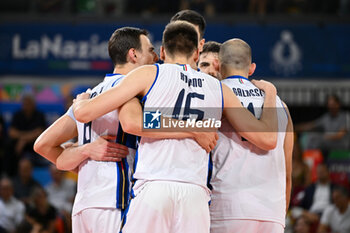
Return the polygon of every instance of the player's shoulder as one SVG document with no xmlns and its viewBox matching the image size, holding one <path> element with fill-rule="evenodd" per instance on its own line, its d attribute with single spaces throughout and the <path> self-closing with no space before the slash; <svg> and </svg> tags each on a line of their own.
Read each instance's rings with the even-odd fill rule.
<svg viewBox="0 0 350 233">
<path fill-rule="evenodd" d="M 120 74 L 116 73 L 118 74 L 106 74 L 104 79 L 102 83 L 100 84 L 102 85 L 112 87 L 116 85 L 123 79 L 124 75 Z"/>
<path fill-rule="evenodd" d="M 105 86 L 109 84 L 109 83 L 113 83 L 117 80 L 121 79 L 124 76 L 120 74 L 111 73 L 107 73 L 104 77 L 103 80 L 91 89 L 92 91 L 93 92 L 100 89 L 100 88 Z"/>
<path fill-rule="evenodd" d="M 231 79 L 225 78 L 226 79 L 222 79 L 221 82 L 223 84 L 228 85 L 226 86 L 231 86 L 231 85 L 236 83 L 235 79 Z"/>
<path fill-rule="evenodd" d="M 185 65 L 176 64 L 170 63 L 164 63 L 162 64 L 157 64 L 158 67 L 165 70 L 177 70 L 182 71 L 180 70 L 187 71 L 188 67 Z"/>
<path fill-rule="evenodd" d="M 140 76 L 138 75 L 143 75 L 147 76 L 150 75 L 152 76 L 157 73 L 158 75 L 159 69 L 159 64 L 155 63 L 156 64 L 144 65 L 143 65 L 131 71 L 127 76 L 133 75 Z"/>
</svg>

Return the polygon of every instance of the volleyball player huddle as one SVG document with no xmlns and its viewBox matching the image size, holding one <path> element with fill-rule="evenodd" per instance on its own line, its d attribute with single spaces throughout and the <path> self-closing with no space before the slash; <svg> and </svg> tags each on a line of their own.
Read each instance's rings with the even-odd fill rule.
<svg viewBox="0 0 350 233">
<path fill-rule="evenodd" d="M 72 107 L 36 140 L 35 150 L 64 170 L 78 169 L 78 189 L 72 212 L 73 232 L 150 232 L 154 233 L 179 232 L 196 233 L 215 232 L 283 232 L 285 215 L 289 201 L 290 190 L 291 156 L 293 144 L 292 123 L 287 107 L 276 95 L 276 89 L 271 83 L 264 81 L 249 81 L 248 76 L 253 75 L 256 65 L 252 63 L 251 50 L 247 43 L 239 39 L 229 40 L 222 44 L 211 42 L 205 43 L 203 36 L 205 28 L 204 18 L 195 11 L 186 10 L 175 14 L 164 30 L 160 58 L 165 64 L 153 64 L 158 58 L 145 30 L 128 27 L 117 29 L 110 38 L 108 47 L 110 56 L 115 66 L 113 74 L 108 74 L 102 82 L 87 93 L 78 95 Z M 219 132 L 182 131 L 168 132 L 143 130 L 143 108 L 153 115 L 151 121 L 160 119 L 156 109 L 161 108 L 163 114 L 177 116 L 178 120 L 185 120 L 189 115 L 199 120 L 214 119 L 222 122 Z M 78 135 L 78 145 L 62 149 L 59 144 Z M 201 85 L 190 85 L 187 80 L 200 80 Z"/>
</svg>

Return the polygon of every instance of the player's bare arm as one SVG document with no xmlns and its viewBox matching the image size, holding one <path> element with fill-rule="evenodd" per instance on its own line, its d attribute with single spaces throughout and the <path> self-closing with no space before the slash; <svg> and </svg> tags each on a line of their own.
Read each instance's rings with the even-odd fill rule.
<svg viewBox="0 0 350 233">
<path fill-rule="evenodd" d="M 89 159 L 101 161 L 118 161 L 127 155 L 127 146 L 109 142 L 110 136 L 101 137 L 94 142 L 81 146 L 71 146 L 65 149 L 61 145 L 67 141 L 77 136 L 76 122 L 66 114 L 57 120 L 38 137 L 34 145 L 34 150 L 39 154 L 44 157 L 57 166 L 58 169 L 63 170 L 73 170 L 79 166 L 81 162 L 89 158 Z"/>
<path fill-rule="evenodd" d="M 34 146 L 34 150 L 39 154 L 54 164 L 55 164 L 58 157 L 64 149 L 60 146 L 67 141 L 77 136 L 77 131 L 75 122 L 72 118 L 67 115 L 63 115 L 57 120 L 38 137 L 35 142 Z"/>
<path fill-rule="evenodd" d="M 197 132 L 196 130 L 192 131 L 163 132 L 154 130 L 151 132 L 143 130 L 142 125 L 142 108 L 140 103 L 137 98 L 133 98 L 133 99 L 124 104 L 119 110 L 119 119 L 124 131 L 131 134 L 141 136 L 164 139 L 174 139 L 191 138 L 195 140 L 201 147 L 209 153 L 215 146 L 218 139 L 218 136 L 216 132 Z"/>
<path fill-rule="evenodd" d="M 155 79 L 157 71 L 157 67 L 153 65 L 145 65 L 147 66 L 142 66 L 128 73 L 119 84 L 107 91 L 99 95 L 92 99 L 79 99 L 79 96 L 73 105 L 74 114 L 77 120 L 84 123 L 91 121 L 111 111 L 119 108 L 125 103 L 130 100 L 134 97 L 139 96 L 144 96 L 151 87 Z"/>
<path fill-rule="evenodd" d="M 264 150 L 270 150 L 275 148 L 277 143 L 277 138 L 278 124 L 276 106 L 276 89 L 271 83 L 264 81 L 253 81 L 253 84 L 265 92 L 265 98 L 263 111 L 260 120 L 256 119 L 248 110 L 244 109 L 236 95 L 225 85 L 222 85 L 224 100 L 224 114 L 231 124 L 241 136 L 245 138 L 252 143 L 258 147 Z"/>
<path fill-rule="evenodd" d="M 290 201 L 291 190 L 292 184 L 292 155 L 294 143 L 294 139 L 293 124 L 289 111 L 286 104 L 284 102 L 283 104 L 286 110 L 288 117 L 288 122 L 286 130 L 285 138 L 284 143 L 285 165 L 286 169 L 286 211 L 287 213 L 288 209 Z"/>
</svg>

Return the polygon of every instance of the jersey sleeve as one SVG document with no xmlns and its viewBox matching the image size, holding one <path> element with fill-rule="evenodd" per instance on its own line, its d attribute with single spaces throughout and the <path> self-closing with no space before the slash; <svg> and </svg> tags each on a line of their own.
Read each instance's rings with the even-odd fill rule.
<svg viewBox="0 0 350 233">
<path fill-rule="evenodd" d="M 73 111 L 73 109 L 71 105 L 70 108 L 67 110 L 66 115 L 68 115 L 70 117 L 75 121 L 76 121 Z"/>
</svg>

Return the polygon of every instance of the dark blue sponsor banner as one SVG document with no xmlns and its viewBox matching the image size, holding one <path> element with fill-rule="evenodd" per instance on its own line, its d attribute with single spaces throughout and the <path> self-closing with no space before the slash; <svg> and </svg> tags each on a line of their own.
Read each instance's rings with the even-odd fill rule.
<svg viewBox="0 0 350 233">
<path fill-rule="evenodd" d="M 162 34 L 165 24 L 130 24 L 126 23 L 110 24 L 95 24 L 89 23 L 79 24 L 57 24 L 51 23 L 45 24 L 22 23 L 18 24 L 0 24 L 0 74 L 47 75 L 67 75 L 71 76 L 80 75 L 103 75 L 112 71 L 113 66 L 109 59 L 107 48 L 107 44 L 110 36 L 116 28 L 128 25 L 144 28 L 150 31 L 152 40 L 156 48 L 160 47 Z M 209 23 L 205 35 L 206 41 L 213 40 L 221 42 L 231 38 L 240 38 L 251 44 L 253 55 L 253 60 L 257 65 L 255 76 L 278 78 L 345 78 L 350 77 L 350 48 L 347 44 L 350 40 L 350 25 L 342 24 L 326 24 L 321 26 L 314 24 L 268 24 L 264 25 L 252 24 L 213 24 Z"/>
</svg>

